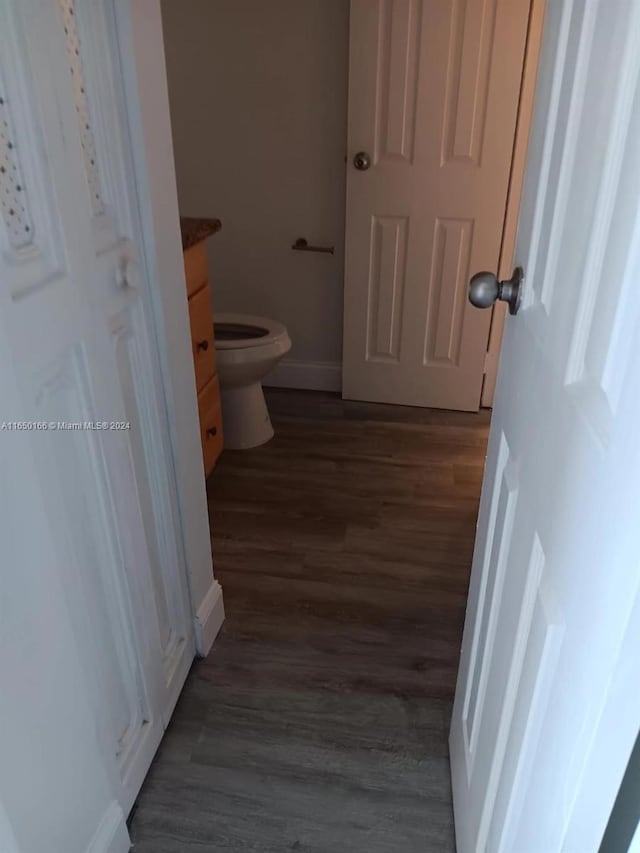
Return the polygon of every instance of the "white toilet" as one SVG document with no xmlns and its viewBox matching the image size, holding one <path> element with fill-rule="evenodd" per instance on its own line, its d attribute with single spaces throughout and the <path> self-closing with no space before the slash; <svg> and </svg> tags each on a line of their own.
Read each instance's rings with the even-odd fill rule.
<svg viewBox="0 0 640 853">
<path fill-rule="evenodd" d="M 262 388 L 262 379 L 291 348 L 291 341 L 285 326 L 271 319 L 235 313 L 216 313 L 214 325 L 217 369 L 220 383 L 225 447 L 232 449 L 245 449 L 260 445 L 272 438 L 274 433 Z"/>
</svg>

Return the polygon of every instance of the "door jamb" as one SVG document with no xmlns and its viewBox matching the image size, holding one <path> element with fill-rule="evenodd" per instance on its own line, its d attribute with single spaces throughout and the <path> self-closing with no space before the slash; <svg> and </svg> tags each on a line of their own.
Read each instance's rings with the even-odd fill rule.
<svg viewBox="0 0 640 853">
<path fill-rule="evenodd" d="M 533 106 L 545 11 L 547 0 L 531 0 L 515 135 L 512 160 L 498 268 L 498 279 L 511 278 L 521 198 L 523 188 L 529 136 L 533 115 Z M 481 407 L 492 407 L 494 398 L 506 312 L 504 303 L 497 303 L 492 310 L 492 314 L 481 397 Z"/>
</svg>

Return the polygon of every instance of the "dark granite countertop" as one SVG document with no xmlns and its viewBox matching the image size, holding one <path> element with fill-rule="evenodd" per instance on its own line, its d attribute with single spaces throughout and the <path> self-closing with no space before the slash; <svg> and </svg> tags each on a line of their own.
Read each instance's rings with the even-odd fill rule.
<svg viewBox="0 0 640 853">
<path fill-rule="evenodd" d="M 221 230 L 222 225 L 221 220 L 213 218 L 180 217 L 180 224 L 182 240 L 182 247 L 184 251 L 200 242 Z"/>
</svg>

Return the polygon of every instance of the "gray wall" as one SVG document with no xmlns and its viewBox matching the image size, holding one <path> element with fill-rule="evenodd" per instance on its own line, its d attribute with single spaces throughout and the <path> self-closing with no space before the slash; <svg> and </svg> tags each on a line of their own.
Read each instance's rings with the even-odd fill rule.
<svg viewBox="0 0 640 853">
<path fill-rule="evenodd" d="M 266 315 L 286 323 L 293 341 L 292 360 L 337 364 L 341 363 L 347 89 L 348 77 L 348 0 L 163 0 L 162 6 L 179 200 L 182 214 L 220 217 L 224 230 L 210 241 L 214 309 Z M 336 245 L 335 256 L 294 253 L 289 246 L 300 235 L 312 242 Z"/>
</svg>

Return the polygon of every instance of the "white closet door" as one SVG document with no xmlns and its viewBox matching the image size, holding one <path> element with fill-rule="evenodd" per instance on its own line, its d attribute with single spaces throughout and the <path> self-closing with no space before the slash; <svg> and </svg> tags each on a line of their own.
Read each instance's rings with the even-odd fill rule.
<svg viewBox="0 0 640 853">
<path fill-rule="evenodd" d="M 151 321 L 150 286 L 145 265 L 118 50 L 112 0 L 56 0 L 60 11 L 68 64 L 68 91 L 72 92 L 81 147 L 85 190 L 91 210 L 92 251 L 97 279 L 97 296 L 100 318 L 106 327 L 114 350 L 126 417 L 131 424 L 129 437 L 151 568 L 152 593 L 144 602 L 153 609 L 160 633 L 165 692 L 162 711 L 167 723 L 194 657 L 190 608 L 180 532 L 180 525 L 159 359 Z"/>
<path fill-rule="evenodd" d="M 42 425 L 34 445 L 42 490 L 67 591 L 74 629 L 90 688 L 100 741 L 114 789 L 125 812 L 131 807 L 149 766 L 193 656 L 186 586 L 178 537 L 172 475 L 155 349 L 146 322 L 144 265 L 140 256 L 135 204 L 119 103 L 119 81 L 112 59 L 113 32 L 109 3 L 81 3 L 84 22 L 79 22 L 76 8 L 61 0 L 18 0 L 0 7 L 0 190 L 1 196 L 0 261 L 3 319 L 13 358 L 12 366 L 29 418 Z M 107 429 L 86 429 L 87 421 Z M 73 429 L 60 429 L 62 423 L 79 425 Z"/>
</svg>

